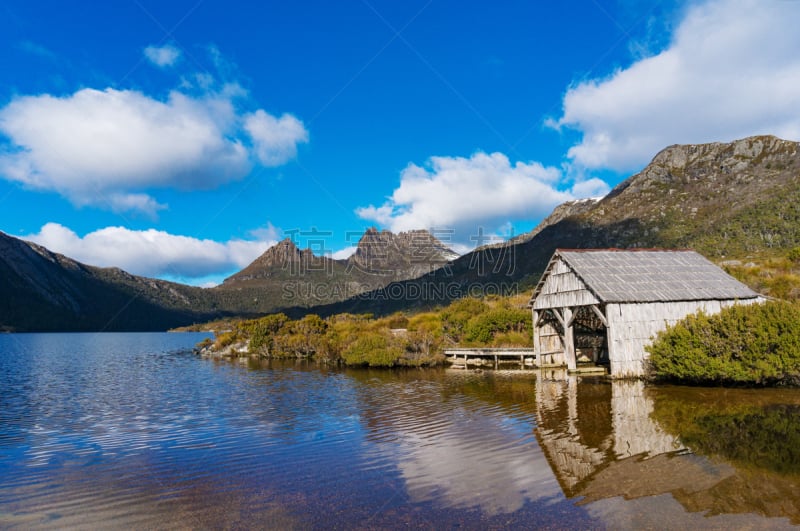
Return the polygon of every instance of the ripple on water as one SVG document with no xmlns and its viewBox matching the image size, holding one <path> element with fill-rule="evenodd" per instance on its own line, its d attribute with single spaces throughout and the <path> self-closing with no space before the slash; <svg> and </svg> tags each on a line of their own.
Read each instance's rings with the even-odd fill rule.
<svg viewBox="0 0 800 531">
<path fill-rule="evenodd" d="M 562 500 L 559 488 L 533 436 L 534 418 L 531 408 L 491 398 L 494 384 L 485 377 L 447 375 L 442 371 L 407 373 L 329 372 L 298 366 L 251 367 L 199 359 L 185 349 L 202 338 L 177 334 L 80 334 L 16 336 L 16 347 L 0 349 L 2 388 L 12 392 L 0 395 L 0 526 L 23 528 L 237 527 L 282 528 L 386 526 L 388 522 L 455 522 L 478 518 L 481 523 L 528 507 L 537 500 Z"/>
</svg>

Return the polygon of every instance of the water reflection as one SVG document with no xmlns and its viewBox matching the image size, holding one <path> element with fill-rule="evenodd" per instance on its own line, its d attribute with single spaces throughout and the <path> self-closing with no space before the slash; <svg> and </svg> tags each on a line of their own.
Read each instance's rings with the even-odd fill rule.
<svg viewBox="0 0 800 531">
<path fill-rule="evenodd" d="M 377 373 L 367 379 L 368 386 L 359 387 L 359 401 L 363 404 L 362 415 L 368 430 L 367 437 L 373 444 L 370 451 L 394 461 L 405 484 L 405 489 L 413 502 L 432 502 L 453 509 L 475 508 L 489 516 L 518 511 L 528 502 L 561 498 L 560 489 L 532 433 L 534 424 L 533 405 L 534 379 L 504 378 L 504 374 L 478 375 L 461 371 L 447 371 L 434 381 L 407 373 L 382 380 Z M 518 402 L 508 396 L 516 391 L 524 401 Z"/>
<path fill-rule="evenodd" d="M 674 528 L 697 527 L 781 527 L 800 523 L 799 475 L 800 449 L 800 400 L 795 391 L 694 389 L 646 386 L 641 382 L 593 380 L 554 375 L 558 378 L 541 377 L 536 386 L 538 421 L 536 437 L 565 494 L 609 526 Z"/>
<path fill-rule="evenodd" d="M 800 396 L 796 391 L 735 391 L 649 387 L 637 382 L 611 382 L 536 371 L 484 372 L 433 370 L 386 371 L 329 370 L 301 363 L 217 362 L 197 358 L 185 349 L 198 340 L 174 334 L 0 336 L 0 528 L 156 528 L 160 527 L 355 528 L 595 528 L 783 527 L 799 520 Z"/>
<path fill-rule="evenodd" d="M 600 379 L 583 379 L 579 385 L 577 377 L 560 374 L 552 378 L 541 377 L 536 387 L 538 410 L 537 438 L 555 471 L 564 492 L 569 496 L 583 495 L 587 480 L 610 464 L 626 457 L 654 455 L 678 450 L 683 447 L 677 438 L 666 433 L 650 417 L 653 402 L 644 396 L 644 383 L 637 381 L 620 381 L 610 382 Z"/>
</svg>

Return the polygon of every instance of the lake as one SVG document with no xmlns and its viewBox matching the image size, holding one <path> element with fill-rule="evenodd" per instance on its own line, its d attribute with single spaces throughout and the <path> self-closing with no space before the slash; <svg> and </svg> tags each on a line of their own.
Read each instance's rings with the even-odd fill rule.
<svg viewBox="0 0 800 531">
<path fill-rule="evenodd" d="M 320 369 L 303 362 L 214 361 L 197 357 L 190 350 L 205 334 L 0 334 L 0 528 L 151 528 L 388 529 L 647 528 L 784 528 L 800 522 L 800 398 L 798 390 L 734 390 L 670 387 L 572 377 L 553 371 L 479 372 L 446 369 L 390 371 Z"/>
</svg>

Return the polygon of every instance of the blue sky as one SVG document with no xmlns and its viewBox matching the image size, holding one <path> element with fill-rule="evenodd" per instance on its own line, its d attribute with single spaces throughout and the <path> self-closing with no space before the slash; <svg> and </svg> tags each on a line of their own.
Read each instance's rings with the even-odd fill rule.
<svg viewBox="0 0 800 531">
<path fill-rule="evenodd" d="M 239 270 L 275 242 L 289 235 L 324 252 L 343 257 L 370 225 L 395 231 L 426 227 L 460 252 L 479 242 L 478 233 L 500 238 L 530 230 L 561 201 L 602 195 L 670 144 L 727 141 L 759 133 L 800 140 L 800 3 L 780 0 L 504 2 L 491 8 L 486 2 L 349 0 L 338 2 L 269 2 L 201 1 L 37 2 L 7 0 L 0 9 L 0 229 L 93 265 L 121 267 L 133 273 L 206 285 Z"/>
</svg>

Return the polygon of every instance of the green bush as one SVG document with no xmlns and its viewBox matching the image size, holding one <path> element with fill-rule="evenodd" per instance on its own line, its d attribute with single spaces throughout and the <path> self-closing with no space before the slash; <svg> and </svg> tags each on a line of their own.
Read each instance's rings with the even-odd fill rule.
<svg viewBox="0 0 800 531">
<path fill-rule="evenodd" d="M 298 320 L 287 321 L 274 336 L 272 340 L 272 357 L 289 358 L 293 357 L 302 358 L 313 356 L 319 352 L 327 352 L 325 345 L 325 335 L 328 327 L 326 322 L 315 314 L 310 314 Z"/>
<path fill-rule="evenodd" d="M 452 303 L 446 308 L 441 313 L 442 324 L 444 333 L 455 343 L 459 343 L 463 339 L 468 322 L 474 317 L 485 312 L 489 309 L 489 305 L 480 299 L 470 298 L 463 298 Z"/>
<path fill-rule="evenodd" d="M 691 383 L 736 384 L 749 384 L 764 385 L 796 382 L 800 376 L 800 306 L 785 301 L 776 301 L 760 304 L 731 306 L 713 317 L 702 313 L 688 317 L 658 335 L 653 344 L 646 348 L 650 354 L 650 371 L 652 376 L 658 379 L 675 379 Z"/>
<path fill-rule="evenodd" d="M 519 332 L 530 330 L 531 322 L 531 317 L 527 310 L 505 307 L 500 307 L 475 316 L 468 321 L 464 328 L 464 339 L 470 343 L 491 344 L 496 335 L 514 331 Z"/>
<path fill-rule="evenodd" d="M 250 337 L 250 352 L 264 356 L 270 356 L 273 345 L 273 337 L 280 332 L 283 327 L 289 320 L 285 314 L 280 313 L 268 315 L 262 318 L 245 322 L 242 326 L 242 330 Z"/>
<path fill-rule="evenodd" d="M 390 367 L 396 365 L 403 354 L 403 350 L 399 346 L 392 344 L 389 337 L 376 332 L 367 332 L 360 336 L 346 348 L 342 354 L 343 359 L 347 365 L 368 365 L 372 367 Z"/>
<path fill-rule="evenodd" d="M 241 339 L 241 334 L 239 330 L 235 329 L 234 330 L 226 331 L 216 335 L 214 346 L 216 349 L 221 350 L 228 346 L 233 344 Z"/>
</svg>

